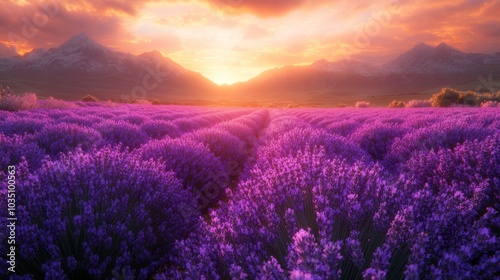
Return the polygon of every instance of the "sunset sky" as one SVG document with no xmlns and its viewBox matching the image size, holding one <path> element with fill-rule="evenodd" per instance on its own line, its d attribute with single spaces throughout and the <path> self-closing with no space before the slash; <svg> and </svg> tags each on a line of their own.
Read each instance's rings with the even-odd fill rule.
<svg viewBox="0 0 500 280">
<path fill-rule="evenodd" d="M 444 41 L 466 52 L 481 52 L 488 53 L 500 51 L 500 1 L 450 0 L 444 1 L 404 0 L 367 2 L 350 0 L 197 0 L 186 1 L 176 0 L 161 1 L 99 0 L 92 1 L 70 0 L 24 1 L 0 0 L 0 57 L 8 57 L 27 52 L 34 48 L 48 48 L 58 46 L 72 36 L 83 31 L 98 42 L 117 50 L 137 54 L 148 51 L 157 50 L 186 68 L 199 72 L 219 84 L 245 81 L 267 69 L 288 65 L 306 65 L 323 58 L 330 61 L 347 58 L 380 63 L 396 56 L 422 41 L 434 45 Z"/>
</svg>

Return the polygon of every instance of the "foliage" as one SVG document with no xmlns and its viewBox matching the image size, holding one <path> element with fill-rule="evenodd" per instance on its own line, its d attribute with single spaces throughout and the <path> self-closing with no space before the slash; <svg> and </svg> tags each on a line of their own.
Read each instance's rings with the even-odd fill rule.
<svg viewBox="0 0 500 280">
<path fill-rule="evenodd" d="M 394 110 L 375 108 L 367 110 L 298 108 L 276 109 L 151 106 L 76 102 L 74 107 L 54 106 L 29 110 L 5 111 L 0 114 L 0 200 L 7 201 L 7 166 L 16 165 L 17 190 L 16 259 L 20 279 L 354 279 L 497 279 L 499 274 L 500 182 L 500 123 L 496 101 L 483 101 L 499 94 L 472 95 L 456 92 L 456 98 L 449 108 L 422 108 Z M 0 278 L 8 278 L 6 267 L 7 242 L 0 242 Z M 460 108 L 458 102 L 471 104 L 477 96 L 484 108 Z M 428 107 L 429 101 L 408 102 L 407 107 Z M 0 218 L 5 221 L 7 211 L 1 211 Z M 0 232 L 3 241 L 8 233 L 5 229 Z M 454 91 L 447 91 L 449 101 Z"/>
<path fill-rule="evenodd" d="M 79 150 L 56 161 L 46 160 L 41 167 L 23 180 L 18 181 L 18 193 L 24 194 L 17 199 L 18 218 L 16 242 L 19 247 L 16 271 L 21 275 L 28 274 L 35 278 L 76 279 L 103 279 L 112 277 L 112 271 L 126 271 L 128 275 L 141 279 L 149 278 L 161 264 L 167 261 L 175 239 L 187 234 L 195 222 L 195 216 L 185 215 L 179 207 L 190 201 L 190 194 L 182 189 L 181 185 L 172 172 L 163 172 L 164 166 L 156 162 L 139 160 L 136 156 L 113 149 L 106 148 L 88 153 Z M 18 169 L 27 172 L 27 166 L 21 164 Z"/>
<path fill-rule="evenodd" d="M 496 101 L 487 101 L 483 103 L 482 102 L 481 107 L 486 108 L 495 108 L 500 107 L 500 102 Z"/>
<path fill-rule="evenodd" d="M 371 103 L 366 101 L 358 101 L 357 103 L 356 101 L 355 108 L 367 108 L 372 107 Z"/>
<path fill-rule="evenodd" d="M 63 124 L 51 124 L 47 125 L 39 132 L 34 135 L 34 139 L 38 146 L 45 150 L 48 155 L 56 156 L 60 153 L 66 153 L 79 147 L 85 151 L 89 150 L 101 140 L 101 135 L 93 129 L 79 126 L 78 125 L 62 123 Z"/>
<path fill-rule="evenodd" d="M 144 160 L 155 159 L 160 160 L 165 164 L 166 170 L 173 170 L 178 178 L 182 181 L 185 188 L 190 189 L 197 195 L 203 194 L 207 200 L 205 204 L 214 203 L 219 199 L 228 183 L 228 173 L 223 162 L 218 158 L 204 145 L 193 140 L 187 139 L 164 139 L 150 142 L 142 147 L 138 152 Z"/>
<path fill-rule="evenodd" d="M 500 92 L 496 93 L 480 93 L 472 91 L 468 91 L 464 92 L 449 88 L 443 88 L 440 93 L 435 94 L 431 99 L 432 106 L 437 107 L 448 107 L 454 105 L 462 105 L 472 107 L 477 107 L 484 103 L 492 101 L 495 102 L 500 102 Z"/>
<path fill-rule="evenodd" d="M 14 91 L 8 86 L 4 86 L 0 84 L 0 98 L 1 98 L 7 95 L 13 95 L 14 93 Z"/>
<path fill-rule="evenodd" d="M 457 104 L 459 99 L 460 95 L 461 92 L 457 90 L 449 88 L 443 88 L 440 93 L 438 93 L 432 96 L 431 101 L 433 107 L 448 107 L 452 105 L 453 104 Z"/>
<path fill-rule="evenodd" d="M 394 100 L 389 104 L 388 108 L 405 108 L 406 106 L 406 105 L 404 101 L 400 101 Z"/>
<path fill-rule="evenodd" d="M 101 136 L 107 141 L 102 144 L 120 145 L 133 149 L 140 147 L 143 144 L 147 142 L 149 138 L 146 134 L 142 132 L 138 126 L 129 123 L 121 120 L 116 121 L 114 120 L 105 120 L 105 121 L 95 124 L 93 128 L 100 132 Z"/>
<path fill-rule="evenodd" d="M 82 100 L 84 102 L 97 102 L 98 100 L 97 98 L 91 95 L 87 95 L 83 97 Z"/>
<path fill-rule="evenodd" d="M 420 108 L 431 107 L 432 105 L 431 101 L 427 100 L 410 100 L 406 105 L 407 108 Z"/>
<path fill-rule="evenodd" d="M 396 125 L 376 122 L 377 123 L 372 123 L 366 124 L 351 135 L 350 139 L 352 139 L 355 143 L 359 143 L 360 147 L 370 154 L 374 160 L 379 161 L 383 159 L 390 148 L 393 141 L 397 138 L 402 137 L 406 133 L 406 129 Z"/>
<path fill-rule="evenodd" d="M 58 109 L 67 108 L 71 108 L 76 107 L 74 103 L 69 102 L 62 100 L 57 99 L 50 97 L 48 98 L 50 99 L 43 100 L 39 100 L 38 103 L 39 107 L 42 108 Z"/>
<path fill-rule="evenodd" d="M 37 99 L 36 94 L 32 93 L 26 93 L 24 94 L 7 94 L 0 99 L 0 110 L 11 111 L 27 110 L 32 109 L 37 107 Z"/>
</svg>

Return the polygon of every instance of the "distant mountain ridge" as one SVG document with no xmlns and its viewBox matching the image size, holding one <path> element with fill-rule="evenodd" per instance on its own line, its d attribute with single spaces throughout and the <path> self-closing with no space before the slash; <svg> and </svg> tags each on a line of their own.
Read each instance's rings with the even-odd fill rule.
<svg viewBox="0 0 500 280">
<path fill-rule="evenodd" d="M 387 71 L 409 73 L 446 73 L 475 71 L 492 65 L 496 65 L 500 64 L 500 54 L 495 54 L 491 55 L 485 54 L 467 54 L 445 43 L 441 43 L 435 47 L 422 43 L 417 45 L 409 51 L 401 55 L 397 58 L 381 66 Z"/>
<path fill-rule="evenodd" d="M 360 61 L 346 59 L 330 62 L 323 59 L 306 66 L 287 66 L 268 70 L 247 81 L 225 86 L 218 86 L 200 74 L 187 69 L 156 51 L 147 52 L 137 55 L 115 51 L 94 41 L 84 33 L 80 33 L 58 47 L 49 49 L 36 49 L 19 57 L 0 59 L 0 84 L 5 84 L 22 91 L 31 91 L 68 99 L 79 99 L 84 94 L 92 94 L 103 99 L 118 99 L 140 97 L 165 101 L 194 100 L 213 100 L 218 99 L 251 101 L 268 100 L 281 102 L 295 101 L 320 102 L 343 99 L 359 99 L 365 96 L 392 95 L 402 95 L 445 86 L 477 81 L 479 76 L 487 77 L 492 74 L 500 75 L 500 53 L 490 54 L 465 53 L 445 43 L 434 46 L 423 43 L 418 44 L 408 51 L 381 65 L 376 65 Z"/>
<path fill-rule="evenodd" d="M 360 61 L 346 59 L 330 62 L 323 59 L 306 66 L 285 67 L 269 70 L 246 82 L 234 85 L 233 91 L 242 93 L 249 98 L 266 98 L 274 100 L 294 100 L 317 101 L 328 99 L 338 99 L 346 96 L 356 98 L 371 95 L 403 95 L 441 87 L 472 82 L 480 83 L 478 76 L 500 75 L 500 53 L 490 54 L 465 53 L 445 43 L 440 44 L 434 47 L 425 43 L 421 43 L 416 45 L 410 50 L 381 65 L 375 65 Z"/>
<path fill-rule="evenodd" d="M 391 60 L 386 63 L 379 66 L 364 62 L 353 60 L 340 60 L 332 62 L 321 60 L 314 62 L 311 66 L 327 71 L 353 73 L 362 74 L 367 76 L 384 74 L 417 73 L 431 74 L 438 73 L 452 73 L 473 71 L 490 66 L 497 66 L 500 62 L 500 53 L 490 55 L 486 54 L 467 54 L 445 43 L 441 43 L 435 47 L 424 43 L 419 43 L 410 50 Z"/>
<path fill-rule="evenodd" d="M 114 51 L 94 41 L 84 33 L 80 33 L 56 48 L 46 49 L 36 49 L 20 57 L 0 59 L 0 84 L 4 80 L 11 81 L 28 89 L 32 87 L 34 91 L 63 96 L 72 96 L 68 91 L 73 91 L 74 95 L 88 93 L 104 98 L 120 99 L 122 96 L 156 98 L 165 100 L 172 99 L 197 99 L 204 98 L 216 91 L 216 85 L 200 74 L 186 69 L 169 59 L 164 57 L 157 51 L 147 52 L 137 56 L 132 54 Z M 138 88 L 137 93 L 133 94 L 134 88 Z"/>
</svg>

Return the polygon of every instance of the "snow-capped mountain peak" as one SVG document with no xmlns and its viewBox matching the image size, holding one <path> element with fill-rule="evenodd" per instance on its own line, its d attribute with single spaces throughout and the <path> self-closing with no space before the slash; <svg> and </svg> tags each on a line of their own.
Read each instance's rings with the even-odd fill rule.
<svg viewBox="0 0 500 280">
<path fill-rule="evenodd" d="M 177 74 L 185 70 L 180 65 L 165 57 L 158 51 L 147 52 L 137 56 L 131 54 L 119 52 L 113 50 L 96 42 L 83 32 L 72 37 L 58 47 L 47 50 L 43 49 L 35 49 L 22 57 L 17 59 L 4 59 L 2 63 L 5 70 L 10 71 L 23 71 L 36 72 L 40 71 L 57 74 L 69 72 L 76 73 L 100 73 L 106 75 L 143 75 L 152 69 L 156 69 L 161 66 L 162 70 Z"/>
<path fill-rule="evenodd" d="M 383 69 L 388 72 L 401 73 L 423 73 L 427 74 L 440 73 L 451 73 L 466 72 L 475 69 L 481 68 L 482 65 L 491 63 L 493 55 L 477 54 L 471 54 L 465 53 L 454 47 L 443 42 L 434 47 L 426 44 L 419 44 L 417 45 L 409 51 L 383 65 Z"/>
<path fill-rule="evenodd" d="M 409 52 L 428 52 L 432 51 L 434 47 L 426 43 L 421 42 L 421 43 L 416 44 Z"/>
<path fill-rule="evenodd" d="M 464 53 L 458 49 L 444 42 L 439 43 L 434 49 L 436 51 L 456 52 L 462 53 Z"/>
<path fill-rule="evenodd" d="M 323 59 L 317 61 L 311 65 L 311 68 L 334 73 L 355 74 L 365 76 L 378 76 L 386 74 L 427 74 L 431 75 L 438 74 L 454 73 L 477 72 L 476 70 L 483 69 L 492 65 L 500 64 L 500 57 L 496 54 L 489 55 L 483 54 L 465 53 L 458 49 L 446 43 L 443 42 L 435 46 L 424 43 L 420 43 L 416 45 L 408 51 L 400 55 L 396 58 L 380 66 L 373 65 L 365 62 L 346 59 L 330 62 Z"/>
<path fill-rule="evenodd" d="M 59 50 L 62 50 L 70 52 L 75 51 L 79 49 L 89 49 L 94 48 L 92 49 L 101 48 L 105 48 L 105 47 L 97 43 L 93 40 L 86 34 L 83 32 L 80 33 L 72 37 L 67 41 L 65 43 L 58 47 Z"/>
</svg>

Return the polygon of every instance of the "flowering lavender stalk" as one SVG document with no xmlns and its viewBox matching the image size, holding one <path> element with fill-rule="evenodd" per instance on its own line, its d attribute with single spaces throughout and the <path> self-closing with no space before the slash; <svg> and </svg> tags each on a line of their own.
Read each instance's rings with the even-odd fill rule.
<svg viewBox="0 0 500 280">
<path fill-rule="evenodd" d="M 31 275 L 36 278 L 60 279 L 65 278 L 110 278 L 113 271 L 126 271 L 138 279 L 145 279 L 151 276 L 159 266 L 167 261 L 175 240 L 187 235 L 196 221 L 196 213 L 189 215 L 181 213 L 183 205 L 191 202 L 193 196 L 185 190 L 172 172 L 165 172 L 165 166 L 155 161 L 142 161 L 135 155 L 115 149 L 106 148 L 86 153 L 79 149 L 54 161 L 48 160 L 44 162 L 42 167 L 20 180 L 17 192 L 20 193 L 17 206 L 18 212 L 17 240 L 19 245 L 18 258 L 18 274 Z M 22 163 L 19 169 L 27 171 L 26 163 Z"/>
</svg>

